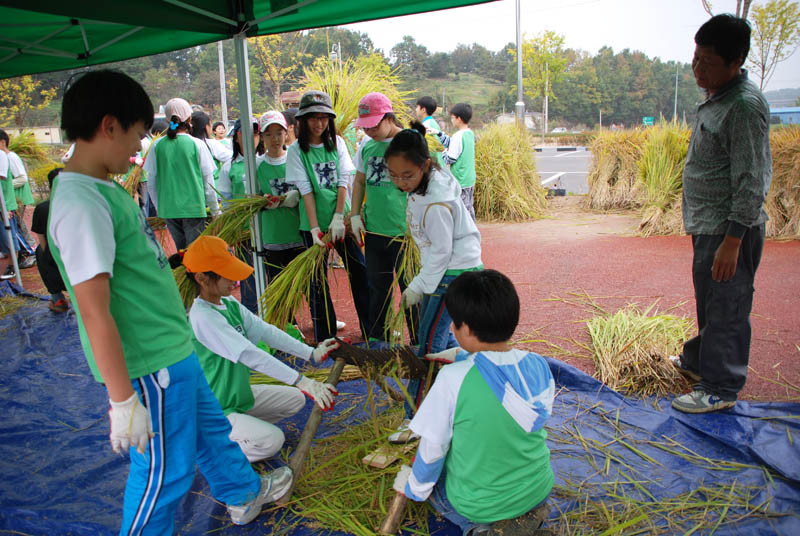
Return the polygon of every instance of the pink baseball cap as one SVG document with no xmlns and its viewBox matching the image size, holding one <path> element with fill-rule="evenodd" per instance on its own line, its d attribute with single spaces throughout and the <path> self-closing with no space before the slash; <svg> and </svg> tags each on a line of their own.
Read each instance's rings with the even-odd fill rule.
<svg viewBox="0 0 800 536">
<path fill-rule="evenodd" d="M 379 123 L 386 113 L 393 112 L 391 101 L 384 94 L 377 92 L 372 92 L 363 97 L 360 101 L 358 107 L 358 118 L 355 123 L 355 127 L 368 128 L 373 128 Z"/>
<path fill-rule="evenodd" d="M 261 115 L 259 122 L 259 130 L 263 132 L 272 124 L 277 124 L 284 128 L 284 130 L 288 130 L 286 121 L 282 113 L 272 110 Z"/>
</svg>

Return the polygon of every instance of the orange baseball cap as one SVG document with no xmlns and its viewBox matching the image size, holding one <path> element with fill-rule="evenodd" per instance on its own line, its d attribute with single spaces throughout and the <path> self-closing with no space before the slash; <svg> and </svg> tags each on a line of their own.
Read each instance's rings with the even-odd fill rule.
<svg viewBox="0 0 800 536">
<path fill-rule="evenodd" d="M 190 273 L 212 272 L 232 281 L 240 281 L 246 279 L 253 273 L 254 269 L 231 254 L 225 241 L 218 237 L 212 236 L 199 236 L 186 250 L 183 259 L 183 264 Z"/>
</svg>

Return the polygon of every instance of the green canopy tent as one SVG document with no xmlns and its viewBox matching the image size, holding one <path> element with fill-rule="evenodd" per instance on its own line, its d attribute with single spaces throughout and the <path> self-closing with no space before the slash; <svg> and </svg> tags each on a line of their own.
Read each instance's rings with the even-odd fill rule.
<svg viewBox="0 0 800 536">
<path fill-rule="evenodd" d="M 104 2 L 81 0 L 4 0 L 0 15 L 0 78 L 96 65 L 180 49 L 230 38 L 234 39 L 239 94 L 243 117 L 252 116 L 246 37 L 352 23 L 489 2 L 494 0 L 145 0 Z M 263 264 L 258 259 L 257 252 L 260 248 L 260 232 L 254 218 L 252 226 L 256 291 L 261 296 L 265 287 Z M 250 144 L 244 144 L 248 194 L 255 191 L 256 171 L 254 150 Z M 246 120 L 242 125 L 244 139 L 252 139 L 252 125 Z"/>
</svg>

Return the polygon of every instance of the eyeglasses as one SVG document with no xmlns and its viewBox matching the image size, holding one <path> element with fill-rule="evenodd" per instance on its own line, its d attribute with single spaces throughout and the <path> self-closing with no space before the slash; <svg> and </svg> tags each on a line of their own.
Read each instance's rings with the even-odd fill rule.
<svg viewBox="0 0 800 536">
<path fill-rule="evenodd" d="M 409 173 L 405 173 L 402 177 L 394 174 L 389 171 L 389 175 L 390 179 L 394 182 L 409 182 L 414 180 L 418 177 L 421 176 L 423 171 L 421 167 L 415 172 Z"/>
</svg>

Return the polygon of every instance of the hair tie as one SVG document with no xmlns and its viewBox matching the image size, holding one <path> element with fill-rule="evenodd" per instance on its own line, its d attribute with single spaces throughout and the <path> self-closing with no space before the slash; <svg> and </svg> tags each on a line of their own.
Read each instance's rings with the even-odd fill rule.
<svg viewBox="0 0 800 536">
<path fill-rule="evenodd" d="M 170 130 L 175 130 L 178 128 L 179 124 L 179 123 L 172 121 L 170 123 Z"/>
</svg>

